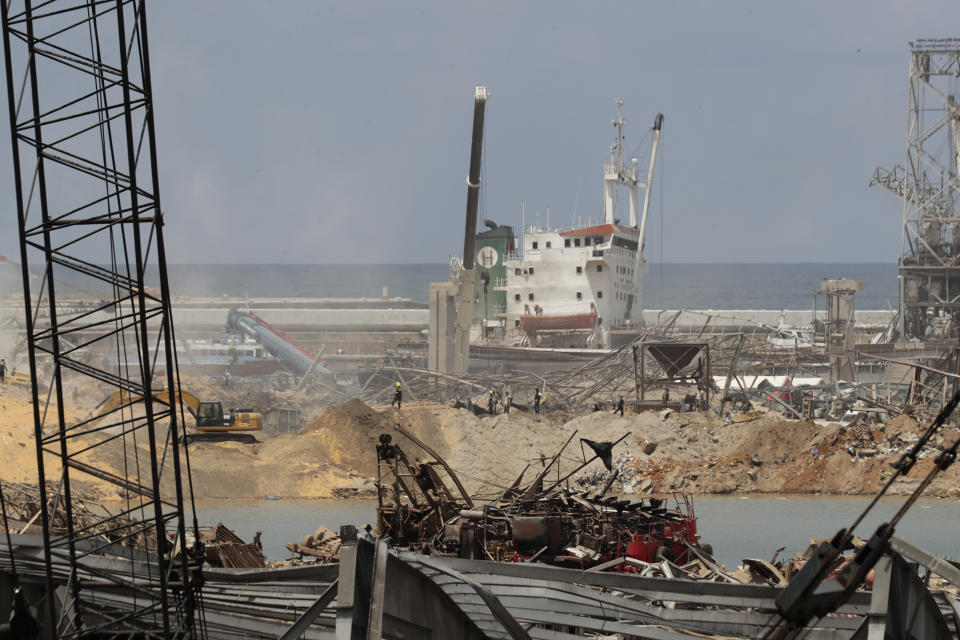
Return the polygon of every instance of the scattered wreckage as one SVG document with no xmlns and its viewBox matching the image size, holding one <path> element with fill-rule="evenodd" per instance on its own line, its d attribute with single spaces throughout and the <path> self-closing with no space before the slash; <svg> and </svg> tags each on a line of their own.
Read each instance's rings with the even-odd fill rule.
<svg viewBox="0 0 960 640">
<path fill-rule="evenodd" d="M 612 443 L 580 439 L 593 453 L 571 471 L 561 474 L 559 467 L 560 456 L 576 435 L 576 431 L 530 482 L 523 483 L 526 471 L 491 501 L 479 505 L 465 491 L 457 476 L 435 452 L 398 424 L 394 428 L 433 457 L 425 461 L 413 459 L 385 432 L 377 445 L 378 473 L 377 533 L 392 540 L 392 546 L 428 555 L 509 562 L 539 562 L 569 568 L 637 573 L 665 561 L 678 567 L 703 560 L 715 566 L 710 545 L 700 545 L 691 496 L 675 494 L 673 507 L 657 496 L 624 501 L 607 495 L 619 474 L 611 472 L 606 484 L 597 491 L 570 489 L 566 481 L 598 458 L 612 472 L 612 448 L 629 434 Z"/>
</svg>

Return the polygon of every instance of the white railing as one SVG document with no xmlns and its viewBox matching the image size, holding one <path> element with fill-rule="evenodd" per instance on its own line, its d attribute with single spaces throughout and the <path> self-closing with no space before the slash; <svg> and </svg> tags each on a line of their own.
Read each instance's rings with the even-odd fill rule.
<svg viewBox="0 0 960 640">
<path fill-rule="evenodd" d="M 608 160 L 604 162 L 604 172 L 605 178 L 610 177 L 614 177 L 623 180 L 627 180 L 638 181 L 638 176 L 636 167 L 619 164 L 613 160 Z"/>
</svg>

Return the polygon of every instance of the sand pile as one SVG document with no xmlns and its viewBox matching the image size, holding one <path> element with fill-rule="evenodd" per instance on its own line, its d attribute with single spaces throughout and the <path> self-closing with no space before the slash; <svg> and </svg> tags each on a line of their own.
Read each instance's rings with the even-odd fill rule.
<svg viewBox="0 0 960 640">
<path fill-rule="evenodd" d="M 378 413 L 359 400 L 352 400 L 340 406 L 326 409 L 312 419 L 298 434 L 307 455 L 321 455 L 332 464 L 348 468 L 366 475 L 374 475 L 376 471 L 376 459 L 375 446 L 381 433 L 393 432 L 394 419 L 388 412 Z"/>
<path fill-rule="evenodd" d="M 34 439 L 34 421 L 32 396 L 28 388 L 2 384 L 0 388 L 0 480 L 33 484 L 37 482 L 37 463 Z M 98 478 L 77 472 L 71 475 L 73 483 L 83 490 L 109 496 L 116 494 L 115 486 Z M 59 479 L 61 468 L 56 458 L 48 455 L 44 458 L 46 476 L 49 481 Z M 86 413 L 75 410 L 70 402 L 66 416 L 67 422 L 76 422 L 85 417 Z M 75 449 L 79 449 L 94 441 L 88 438 L 78 436 L 71 446 Z M 97 463 L 115 474 L 121 470 L 98 456 Z M 56 414 L 55 402 L 51 402 L 47 412 L 47 423 L 54 423 Z M 93 453 L 78 455 L 79 461 L 92 462 Z"/>
<path fill-rule="evenodd" d="M 795 421 L 765 418 L 757 421 L 729 424 L 718 428 L 722 433 L 722 437 L 718 443 L 717 452 L 718 456 L 759 455 L 761 459 L 770 461 L 790 458 L 810 449 L 820 439 L 833 430 L 836 425 L 820 426 L 811 421 Z"/>
<path fill-rule="evenodd" d="M 31 395 L 29 390 L 8 386 L 0 393 L 0 469 L 3 469 L 3 480 L 14 482 L 36 483 L 36 455 L 33 439 L 34 422 Z M 49 475 L 54 475 L 60 468 L 51 469 Z"/>
</svg>

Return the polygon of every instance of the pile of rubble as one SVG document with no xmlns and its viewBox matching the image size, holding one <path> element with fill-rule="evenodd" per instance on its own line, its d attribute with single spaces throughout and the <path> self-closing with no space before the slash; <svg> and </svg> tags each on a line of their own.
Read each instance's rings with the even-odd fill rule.
<svg viewBox="0 0 960 640">
<path fill-rule="evenodd" d="M 265 568 L 265 558 L 260 547 L 252 543 L 246 543 L 231 530 L 221 523 L 217 525 L 208 529 L 201 528 L 201 535 L 200 539 L 203 544 L 206 565 L 213 567 L 236 568 Z M 188 546 L 192 546 L 192 541 L 188 535 Z"/>
<path fill-rule="evenodd" d="M 339 561 L 341 545 L 340 535 L 320 525 L 314 534 L 305 536 L 301 543 L 289 543 L 285 545 L 288 550 L 302 558 L 306 556 L 315 558 L 324 563 Z"/>
</svg>

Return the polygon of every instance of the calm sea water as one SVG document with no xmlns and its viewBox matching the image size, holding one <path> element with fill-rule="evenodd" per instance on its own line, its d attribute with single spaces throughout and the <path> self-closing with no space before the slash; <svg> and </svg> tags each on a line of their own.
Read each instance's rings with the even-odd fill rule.
<svg viewBox="0 0 960 640">
<path fill-rule="evenodd" d="M 787 556 L 805 550 L 811 539 L 832 537 L 840 528 L 849 526 L 870 500 L 864 497 L 761 496 L 740 497 L 720 496 L 701 496 L 695 498 L 694 506 L 702 541 L 711 544 L 719 561 L 732 570 L 747 557 L 770 559 L 778 547 L 785 546 Z M 212 525 L 221 522 L 249 541 L 257 529 L 262 529 L 264 549 L 270 561 L 284 559 L 291 556 L 284 545 L 289 542 L 298 542 L 322 525 L 334 531 L 342 524 L 375 524 L 376 500 L 329 501 L 282 500 L 223 500 L 198 502 L 197 509 L 200 523 Z M 960 526 L 960 500 L 921 499 L 897 529 L 897 534 L 934 553 L 960 556 L 960 538 L 956 534 Z M 868 538 L 879 524 L 890 518 L 902 504 L 903 498 L 884 498 L 855 532 L 862 538 Z"/>
<path fill-rule="evenodd" d="M 644 306 L 651 309 L 704 308 L 731 309 L 806 309 L 811 307 L 813 294 L 822 278 L 844 277 L 863 280 L 863 292 L 857 295 L 856 307 L 864 309 L 886 309 L 889 303 L 895 307 L 897 299 L 897 265 L 892 263 L 850 264 L 703 264 L 677 263 L 673 264 L 652 264 L 644 282 Z M 175 294 L 189 296 L 220 295 L 262 297 L 380 297 L 382 285 L 389 287 L 389 295 L 426 301 L 428 283 L 447 280 L 449 271 L 446 264 L 380 265 L 170 265 L 168 269 Z"/>
<path fill-rule="evenodd" d="M 643 303 L 647 309 L 810 309 L 814 292 L 823 278 L 847 277 L 863 281 L 863 292 L 857 295 L 856 304 L 859 309 L 884 309 L 897 304 L 897 265 L 892 263 L 846 264 L 809 263 L 787 264 L 674 264 L 652 264 L 644 280 Z M 168 266 L 173 295 L 198 297 L 241 296 L 260 297 L 381 297 L 383 285 L 388 287 L 390 296 L 427 301 L 428 283 L 448 280 L 450 268 L 445 264 L 362 265 L 268 264 L 172 264 Z M 0 291 L 19 291 L 21 285 L 19 267 L 0 262 Z M 63 290 L 87 290 L 91 283 L 76 282 L 76 274 L 65 272 L 57 277 Z M 147 283 L 156 286 L 158 277 L 152 272 Z"/>
</svg>

